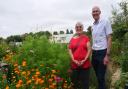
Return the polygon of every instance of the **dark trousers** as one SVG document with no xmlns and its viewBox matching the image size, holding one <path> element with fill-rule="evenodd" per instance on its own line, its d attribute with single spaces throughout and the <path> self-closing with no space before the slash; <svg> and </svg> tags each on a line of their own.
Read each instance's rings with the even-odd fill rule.
<svg viewBox="0 0 128 89">
<path fill-rule="evenodd" d="M 106 54 L 107 49 L 103 49 L 105 50 L 93 50 L 92 55 L 92 64 L 95 71 L 98 82 L 98 89 L 106 89 L 105 80 L 106 67 L 107 66 L 103 64 L 103 60 Z"/>
<path fill-rule="evenodd" d="M 71 78 L 71 80 L 73 84 L 73 89 L 89 89 L 89 78 L 90 68 L 86 69 L 79 69 L 73 70 Z"/>
</svg>

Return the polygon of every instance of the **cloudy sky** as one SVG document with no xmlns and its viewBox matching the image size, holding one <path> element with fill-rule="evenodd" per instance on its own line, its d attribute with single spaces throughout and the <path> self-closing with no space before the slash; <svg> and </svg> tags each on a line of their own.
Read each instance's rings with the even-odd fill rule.
<svg viewBox="0 0 128 89">
<path fill-rule="evenodd" d="M 94 5 L 95 7 L 95 5 L 100 7 L 102 11 L 102 17 L 107 18 L 111 17 L 111 12 L 112 8 L 111 7 L 112 5 L 116 7 L 118 2 L 121 0 L 0 0 L 0 37 L 6 37 L 12 35 L 22 34 L 28 32 L 34 32 L 42 30 L 47 30 L 51 31 L 64 29 L 69 28 L 69 29 L 73 29 L 76 22 L 79 21 L 83 23 L 84 23 L 85 29 L 90 25 L 92 24 L 93 20 L 91 14 L 91 10 Z"/>
</svg>

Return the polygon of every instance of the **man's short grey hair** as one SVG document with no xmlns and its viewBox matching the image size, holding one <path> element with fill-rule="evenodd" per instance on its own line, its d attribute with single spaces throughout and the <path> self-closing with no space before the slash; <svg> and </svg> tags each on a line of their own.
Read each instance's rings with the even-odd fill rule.
<svg viewBox="0 0 128 89">
<path fill-rule="evenodd" d="M 100 7 L 99 6 L 95 6 L 92 8 L 92 12 L 94 9 L 98 9 L 101 13 Z"/>
</svg>

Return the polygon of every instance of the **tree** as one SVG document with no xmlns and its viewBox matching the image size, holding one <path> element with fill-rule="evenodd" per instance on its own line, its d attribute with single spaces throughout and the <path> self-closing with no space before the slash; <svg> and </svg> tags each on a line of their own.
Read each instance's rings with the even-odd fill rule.
<svg viewBox="0 0 128 89">
<path fill-rule="evenodd" d="M 66 33 L 66 34 L 70 34 L 69 30 L 67 28 Z"/>
<path fill-rule="evenodd" d="M 60 31 L 60 34 L 64 34 L 64 31 Z"/>
<path fill-rule="evenodd" d="M 70 33 L 71 34 L 73 34 L 73 30 L 71 28 Z"/>
<path fill-rule="evenodd" d="M 21 36 L 19 35 L 13 35 L 15 36 L 11 36 L 7 37 L 6 41 L 8 42 L 6 43 L 15 42 L 22 42 L 23 40 Z"/>
<path fill-rule="evenodd" d="M 0 42 L 1 44 L 4 40 L 1 36 L 0 38 Z"/>
<path fill-rule="evenodd" d="M 59 32 L 55 31 L 54 30 L 53 35 L 58 35 L 58 33 Z"/>
<path fill-rule="evenodd" d="M 45 31 L 45 34 L 48 39 L 51 35 L 52 37 L 52 35 L 49 31 Z"/>
<path fill-rule="evenodd" d="M 92 27 L 90 25 L 87 29 L 87 33 L 86 31 L 87 37 L 88 35 L 91 39 L 91 31 Z"/>
</svg>

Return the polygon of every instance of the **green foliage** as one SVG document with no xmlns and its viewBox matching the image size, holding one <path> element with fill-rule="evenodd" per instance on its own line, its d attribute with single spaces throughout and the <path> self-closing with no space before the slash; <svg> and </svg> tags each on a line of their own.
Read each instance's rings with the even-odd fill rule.
<svg viewBox="0 0 128 89">
<path fill-rule="evenodd" d="M 0 60 L 5 56 L 7 48 L 8 48 L 8 45 L 5 43 L 1 43 L 0 46 Z"/>
<path fill-rule="evenodd" d="M 113 14 L 112 19 L 113 24 L 112 25 L 114 33 L 113 34 L 113 39 L 116 40 L 117 39 L 121 42 L 124 38 L 125 34 L 128 33 L 128 2 L 125 0 L 119 3 L 119 5 L 120 9 L 116 10 L 118 9 L 114 8 L 113 7 L 112 16 Z"/>
<path fill-rule="evenodd" d="M 122 56 L 121 63 L 122 72 L 128 72 L 128 67 L 127 69 L 128 65 L 128 53 L 126 53 Z"/>
<path fill-rule="evenodd" d="M 30 67 L 37 66 L 41 64 L 47 65 L 51 66 L 49 65 L 57 65 L 54 67 L 58 70 L 60 70 L 61 75 L 65 75 L 63 74 L 66 73 L 69 66 L 70 57 L 69 57 L 67 49 L 67 45 L 63 44 L 61 44 L 53 43 L 49 42 L 47 38 L 43 36 L 39 38 L 35 38 L 31 36 L 28 36 L 23 43 L 23 44 L 19 49 L 18 53 L 15 57 L 14 55 L 14 60 L 17 60 L 20 65 L 22 61 L 22 60 L 26 59 L 29 66 L 30 64 Z"/>
<path fill-rule="evenodd" d="M 11 36 L 7 37 L 6 41 L 8 42 L 6 43 L 13 42 L 22 42 L 23 40 L 21 36 L 19 35 L 13 35 L 15 36 Z"/>
<path fill-rule="evenodd" d="M 51 33 L 49 31 L 42 31 L 38 32 L 32 35 L 37 37 L 46 36 L 48 39 L 51 35 Z"/>
<path fill-rule="evenodd" d="M 124 89 L 125 85 L 128 84 L 128 72 L 124 73 L 122 73 L 119 80 L 117 81 L 116 81 L 115 85 L 115 89 Z"/>
<path fill-rule="evenodd" d="M 64 34 L 64 31 L 60 31 L 59 34 Z"/>
<path fill-rule="evenodd" d="M 88 35 L 91 39 L 91 31 L 92 27 L 90 25 L 87 29 L 87 33 L 86 31 L 87 37 Z"/>
</svg>

